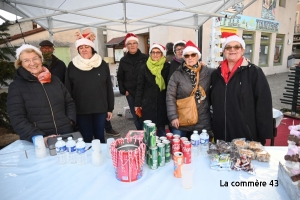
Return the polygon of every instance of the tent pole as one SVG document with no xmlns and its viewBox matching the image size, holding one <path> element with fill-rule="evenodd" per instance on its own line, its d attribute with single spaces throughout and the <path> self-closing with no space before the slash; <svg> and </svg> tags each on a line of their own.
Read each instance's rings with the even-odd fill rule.
<svg viewBox="0 0 300 200">
<path fill-rule="evenodd" d="M 127 33 L 127 22 L 126 9 L 126 0 L 123 0 L 123 7 L 124 19 L 124 23 L 125 33 Z"/>
<path fill-rule="evenodd" d="M 53 25 L 53 21 L 51 17 L 47 17 L 48 26 L 49 28 L 48 29 L 49 35 L 49 39 L 53 44 L 53 31 L 52 33 Z"/>
</svg>

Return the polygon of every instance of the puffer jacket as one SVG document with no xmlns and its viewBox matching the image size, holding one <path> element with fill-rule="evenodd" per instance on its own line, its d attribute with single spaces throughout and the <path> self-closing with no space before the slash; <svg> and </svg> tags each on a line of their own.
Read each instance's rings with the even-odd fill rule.
<svg viewBox="0 0 300 200">
<path fill-rule="evenodd" d="M 132 63 L 128 55 L 125 55 L 125 56 L 121 58 L 117 74 L 117 78 L 118 82 L 119 90 L 121 94 L 125 95 L 126 91 L 128 91 L 130 95 L 134 96 L 135 97 L 137 85 L 137 81 L 139 73 L 140 70 L 142 65 L 146 64 L 148 57 L 146 54 L 141 53 L 141 52 L 138 48 L 138 53 L 139 55 L 137 60 L 136 63 Z"/>
<path fill-rule="evenodd" d="M 166 101 L 166 88 L 161 92 L 155 81 L 155 77 L 150 71 L 147 66 L 148 65 L 143 65 L 140 71 L 138 81 L 138 85 L 135 100 L 135 107 L 142 107 L 142 120 L 150 120 L 155 123 L 157 127 L 163 127 L 169 123 L 167 116 Z M 169 71 L 169 63 L 166 62 L 161 72 L 161 74 L 164 79 L 165 83 L 167 83 L 167 78 Z"/>
<path fill-rule="evenodd" d="M 73 127 L 70 121 L 76 122 L 76 113 L 75 104 L 68 91 L 60 80 L 56 76 L 52 76 L 50 83 L 41 84 L 35 76 L 22 67 L 19 67 L 15 75 L 14 80 L 9 86 L 7 102 L 7 111 L 12 125 L 15 132 L 19 135 L 21 139 L 32 142 L 32 137 L 36 135 L 41 135 L 46 136 L 54 134 L 64 134 L 73 132 Z"/>
<path fill-rule="evenodd" d="M 190 96 L 193 89 L 191 80 L 189 76 L 183 69 L 183 62 L 178 69 L 174 72 L 169 81 L 167 89 L 166 101 L 167 107 L 167 115 L 170 122 L 175 119 L 178 118 L 176 106 L 176 100 L 185 98 Z M 210 77 L 213 69 L 207 67 L 207 66 L 203 66 L 200 72 L 200 76 L 199 85 L 204 89 L 206 94 L 206 98 L 199 103 L 196 101 L 198 112 L 198 121 L 196 125 L 190 126 L 180 126 L 178 130 L 185 131 L 191 131 L 195 130 L 202 131 L 202 129 L 211 130 L 211 119 L 209 107 L 210 105 L 208 98 L 209 97 Z"/>
<path fill-rule="evenodd" d="M 272 98 L 271 93 L 267 80 L 261 68 L 260 68 L 253 64 L 248 62 L 244 59 L 241 66 L 235 72 L 227 84 L 225 82 L 221 74 L 221 69 L 220 65 L 212 74 L 211 81 L 211 102 L 213 110 L 213 132 L 216 140 L 221 140 L 230 141 L 237 138 L 245 138 L 248 140 L 260 141 L 264 145 L 265 139 L 273 138 Z"/>
</svg>

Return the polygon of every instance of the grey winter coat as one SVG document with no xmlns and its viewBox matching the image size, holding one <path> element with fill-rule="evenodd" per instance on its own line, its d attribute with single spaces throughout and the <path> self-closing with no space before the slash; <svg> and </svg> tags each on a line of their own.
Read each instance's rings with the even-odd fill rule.
<svg viewBox="0 0 300 200">
<path fill-rule="evenodd" d="M 167 115 L 170 122 L 178 117 L 176 107 L 176 100 L 185 98 L 189 96 L 193 90 L 192 83 L 188 74 L 182 70 L 183 62 L 178 69 L 174 72 L 169 81 L 167 89 L 166 101 L 167 107 Z M 206 98 L 199 103 L 196 100 L 198 111 L 198 121 L 196 125 L 190 126 L 179 126 L 179 130 L 184 131 L 191 131 L 195 130 L 202 131 L 202 129 L 211 130 L 211 120 L 209 107 L 210 105 L 208 99 L 209 95 L 210 81 L 211 74 L 213 69 L 209 68 L 206 66 L 202 66 L 200 73 L 200 78 L 199 85 L 204 89 L 206 94 Z"/>
</svg>

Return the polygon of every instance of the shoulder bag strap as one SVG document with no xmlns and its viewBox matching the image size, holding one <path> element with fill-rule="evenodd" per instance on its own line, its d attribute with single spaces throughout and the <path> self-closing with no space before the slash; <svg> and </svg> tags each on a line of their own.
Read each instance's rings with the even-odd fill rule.
<svg viewBox="0 0 300 200">
<path fill-rule="evenodd" d="M 199 86 L 199 84 L 200 74 L 201 68 L 197 74 L 196 81 L 196 85 L 191 94 L 190 95 L 190 96 L 194 96 Z"/>
</svg>

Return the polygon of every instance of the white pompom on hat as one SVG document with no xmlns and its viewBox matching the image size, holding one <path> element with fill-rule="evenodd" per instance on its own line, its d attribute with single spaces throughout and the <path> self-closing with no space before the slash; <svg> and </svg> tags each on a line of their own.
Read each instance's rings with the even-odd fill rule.
<svg viewBox="0 0 300 200">
<path fill-rule="evenodd" d="M 166 56 L 166 50 L 165 46 L 161 45 L 162 44 L 152 43 L 154 44 L 150 47 L 149 51 L 149 55 L 151 53 L 152 49 L 157 48 L 162 52 L 163 56 Z"/>
<path fill-rule="evenodd" d="M 173 51 L 175 55 L 175 50 L 177 49 L 175 49 L 177 45 L 182 44 L 183 44 L 184 47 L 186 45 L 186 41 L 182 40 L 178 40 L 180 41 L 176 41 L 174 44 L 173 49 Z"/>
<path fill-rule="evenodd" d="M 27 49 L 31 49 L 35 51 L 37 53 L 38 53 L 42 60 L 43 62 L 43 57 L 42 52 L 36 47 L 28 44 L 24 44 L 22 45 L 18 48 L 16 50 L 16 58 L 19 59 L 20 55 L 23 51 Z"/>
<path fill-rule="evenodd" d="M 233 41 L 235 41 L 240 43 L 243 49 L 245 49 L 245 41 L 240 37 L 233 33 L 229 33 L 225 32 L 223 33 L 222 34 L 222 38 L 225 38 L 225 40 L 222 45 L 222 50 L 224 51 L 225 48 L 227 44 Z"/>
<path fill-rule="evenodd" d="M 183 55 L 187 54 L 189 52 L 193 52 L 198 54 L 199 59 L 201 58 L 201 54 L 199 49 L 193 42 L 189 40 L 190 41 L 186 42 L 186 45 L 183 51 Z"/>
</svg>

